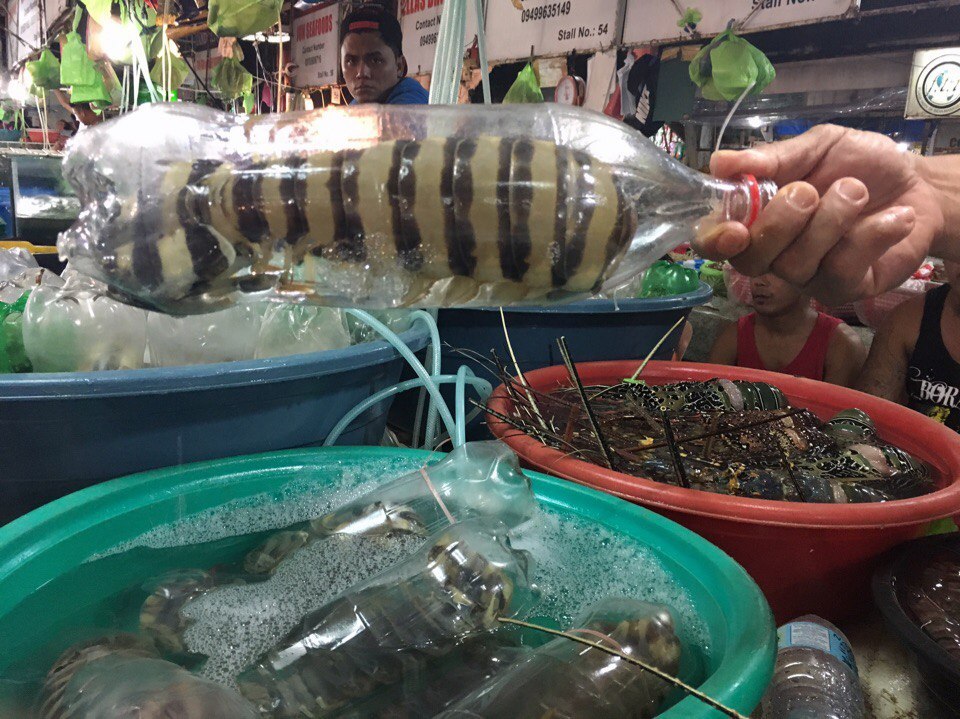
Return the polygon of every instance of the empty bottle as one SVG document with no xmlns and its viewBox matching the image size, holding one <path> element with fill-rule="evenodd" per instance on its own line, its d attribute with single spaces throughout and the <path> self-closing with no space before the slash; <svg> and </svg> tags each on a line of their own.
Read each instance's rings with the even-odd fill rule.
<svg viewBox="0 0 960 719">
<path fill-rule="evenodd" d="M 863 697 L 853 652 L 844 634 L 833 625 L 817 616 L 807 615 L 785 625 L 778 630 L 778 652 L 774 675 L 763 701 L 763 719 L 864 719 L 865 713 Z"/>
</svg>

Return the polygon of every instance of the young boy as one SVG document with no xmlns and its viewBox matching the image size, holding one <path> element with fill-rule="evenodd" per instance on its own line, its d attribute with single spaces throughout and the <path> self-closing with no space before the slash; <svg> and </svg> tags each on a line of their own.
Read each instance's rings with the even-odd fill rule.
<svg viewBox="0 0 960 719">
<path fill-rule="evenodd" d="M 752 304 L 754 312 L 723 330 L 714 343 L 709 360 L 713 363 L 768 370 L 827 382 L 850 387 L 858 377 L 866 356 L 866 350 L 856 333 L 840 320 L 818 312 L 811 307 L 809 297 L 774 275 L 766 274 L 751 279 Z"/>
<path fill-rule="evenodd" d="M 960 263 L 946 261 L 944 265 L 949 283 L 899 305 L 884 321 L 877 333 L 862 375 L 857 383 L 857 389 L 906 405 L 960 433 Z"/>
</svg>

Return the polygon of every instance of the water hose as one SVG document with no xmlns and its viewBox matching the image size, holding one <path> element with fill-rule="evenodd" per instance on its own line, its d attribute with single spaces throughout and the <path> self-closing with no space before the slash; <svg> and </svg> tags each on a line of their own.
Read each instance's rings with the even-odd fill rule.
<svg viewBox="0 0 960 719">
<path fill-rule="evenodd" d="M 323 446 L 330 446 L 335 443 L 346 428 L 361 414 L 375 404 L 394 395 L 416 388 L 422 388 L 426 385 L 421 378 L 415 378 L 398 383 L 376 393 L 358 404 L 345 415 L 333 429 L 324 441 Z M 462 397 L 466 384 L 473 386 L 483 400 L 493 391 L 491 383 L 483 379 L 473 376 L 467 367 L 462 366 L 457 375 L 440 375 L 430 378 L 429 383 L 442 384 L 458 383 L 458 396 Z M 465 422 L 461 422 L 462 426 L 454 427 L 454 436 L 458 438 L 454 446 L 459 446 L 465 442 Z"/>
<path fill-rule="evenodd" d="M 422 382 L 447 429 L 450 435 L 454 436 L 456 432 L 454 419 L 440 393 L 439 388 L 433 381 L 433 377 L 424 367 L 407 345 L 391 330 L 381 322 L 365 311 L 356 309 L 348 309 L 346 312 L 370 326 L 392 345 L 393 345 L 414 371 Z M 414 320 L 419 319 L 427 323 L 434 343 L 434 356 L 439 355 L 439 334 L 432 316 L 425 311 L 419 310 L 411 314 Z M 432 430 L 430 424 L 430 417 L 428 417 L 428 431 Z"/>
</svg>

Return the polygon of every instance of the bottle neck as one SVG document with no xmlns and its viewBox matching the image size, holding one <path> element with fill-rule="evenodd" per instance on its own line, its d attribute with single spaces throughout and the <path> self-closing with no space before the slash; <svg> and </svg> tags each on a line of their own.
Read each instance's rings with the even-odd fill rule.
<svg viewBox="0 0 960 719">
<path fill-rule="evenodd" d="M 722 180 L 711 178 L 708 182 L 720 200 L 719 215 L 717 219 L 721 222 L 730 221 L 738 222 L 750 227 L 756 220 L 762 211 L 777 193 L 778 189 L 776 184 L 769 180 L 759 180 L 751 175 L 745 175 L 733 180 Z"/>
</svg>

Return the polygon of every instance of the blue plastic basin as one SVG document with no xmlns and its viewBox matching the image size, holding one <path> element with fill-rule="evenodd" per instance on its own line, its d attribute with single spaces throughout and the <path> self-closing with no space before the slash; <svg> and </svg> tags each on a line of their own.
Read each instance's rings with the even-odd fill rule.
<svg viewBox="0 0 960 719">
<path fill-rule="evenodd" d="M 0 524 L 58 497 L 97 482 L 140 471 L 202 460 L 320 444 L 339 419 L 354 405 L 398 380 L 404 363 L 398 352 L 384 340 L 330 351 L 259 360 L 180 367 L 107 372 L 0 375 L 0 488 L 4 500 L 0 506 Z M 382 438 L 391 401 L 387 399 L 365 412 L 339 439 L 339 445 L 378 444 Z M 423 349 L 429 341 L 428 330 L 418 325 L 400 336 L 413 351 Z"/>
<path fill-rule="evenodd" d="M 549 307 L 503 308 L 513 350 L 522 370 L 527 371 L 563 364 L 556 340 L 564 336 L 574 363 L 607 360 L 643 359 L 678 320 L 689 315 L 693 308 L 709 301 L 713 295 L 711 287 L 702 281 L 697 290 L 686 294 L 660 298 L 612 300 L 595 299 Z M 466 364 L 480 377 L 498 380 L 486 365 L 471 358 L 478 354 L 489 361 L 492 349 L 502 361 L 512 368 L 505 340 L 499 308 L 469 308 L 439 310 L 438 323 L 442 344 L 442 368 L 444 373 L 455 373 L 459 366 Z M 415 399 L 408 395 L 398 402 L 391 417 L 399 425 L 412 426 Z M 679 341 L 681 330 L 677 328 L 654 355 L 653 359 L 670 359 Z M 468 438 L 475 439 L 490 437 L 489 432 L 479 418 L 469 425 Z M 447 385 L 442 390 L 449 403 L 453 400 L 454 390 Z"/>
</svg>

